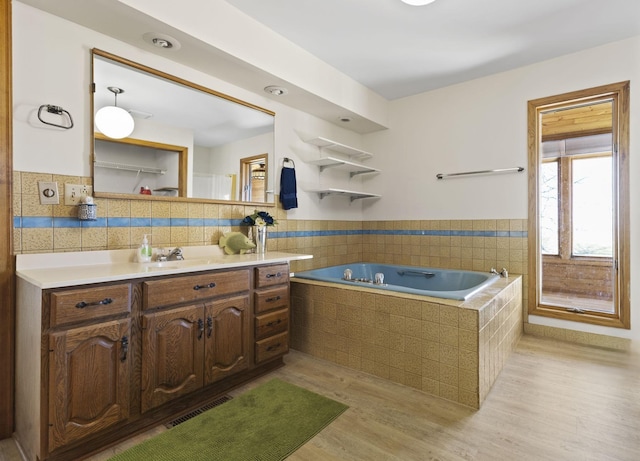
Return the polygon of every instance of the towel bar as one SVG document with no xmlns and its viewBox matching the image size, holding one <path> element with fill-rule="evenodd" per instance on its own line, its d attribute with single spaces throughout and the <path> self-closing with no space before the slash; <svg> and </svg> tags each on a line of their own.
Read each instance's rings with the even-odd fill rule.
<svg viewBox="0 0 640 461">
<path fill-rule="evenodd" d="M 436 175 L 437 179 L 443 179 L 451 177 L 455 177 L 471 175 L 488 174 L 500 173 L 515 172 L 521 172 L 525 170 L 524 167 L 514 167 L 512 168 L 496 169 L 465 172 L 446 174 L 440 173 Z"/>
</svg>

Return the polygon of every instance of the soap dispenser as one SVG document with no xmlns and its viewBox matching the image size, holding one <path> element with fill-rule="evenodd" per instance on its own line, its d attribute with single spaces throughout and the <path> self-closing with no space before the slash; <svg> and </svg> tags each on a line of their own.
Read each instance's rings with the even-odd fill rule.
<svg viewBox="0 0 640 461">
<path fill-rule="evenodd" d="M 138 250 L 137 256 L 138 262 L 144 263 L 151 261 L 152 253 L 152 249 L 148 241 L 147 234 L 145 234 L 141 245 Z"/>
</svg>

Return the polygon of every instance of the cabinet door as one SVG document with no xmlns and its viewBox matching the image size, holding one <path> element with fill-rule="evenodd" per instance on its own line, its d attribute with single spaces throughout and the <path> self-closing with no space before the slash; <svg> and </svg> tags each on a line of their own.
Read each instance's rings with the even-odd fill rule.
<svg viewBox="0 0 640 461">
<path fill-rule="evenodd" d="M 156 313 L 143 315 L 142 380 L 141 412 L 143 412 L 202 387 L 203 383 L 203 364 L 204 322 L 202 305 L 193 305 Z"/>
<path fill-rule="evenodd" d="M 127 419 L 129 415 L 129 398 L 131 375 L 131 362 L 129 358 L 130 318 L 53 333 L 49 339 L 50 352 L 49 371 L 49 428 L 48 447 L 50 451 L 94 433 Z"/>
<path fill-rule="evenodd" d="M 251 353 L 250 330 L 249 295 L 243 295 L 207 303 L 206 308 L 206 336 L 205 359 L 206 381 L 207 385 L 237 372 L 248 368 L 250 361 L 249 353 Z"/>
</svg>

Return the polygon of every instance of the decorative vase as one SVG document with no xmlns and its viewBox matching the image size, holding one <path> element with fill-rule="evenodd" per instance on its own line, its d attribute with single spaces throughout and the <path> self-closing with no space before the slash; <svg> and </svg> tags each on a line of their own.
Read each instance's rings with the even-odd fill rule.
<svg viewBox="0 0 640 461">
<path fill-rule="evenodd" d="M 267 231 L 267 226 L 254 226 L 254 233 L 253 231 L 254 242 L 256 246 L 256 253 L 260 255 L 264 255 L 266 251 Z"/>
</svg>

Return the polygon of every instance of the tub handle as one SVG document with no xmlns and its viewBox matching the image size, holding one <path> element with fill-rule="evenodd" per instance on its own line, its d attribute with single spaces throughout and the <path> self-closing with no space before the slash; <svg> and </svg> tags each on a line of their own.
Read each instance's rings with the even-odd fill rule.
<svg viewBox="0 0 640 461">
<path fill-rule="evenodd" d="M 400 270 L 396 272 L 402 276 L 406 275 L 415 276 L 423 276 L 427 278 L 431 278 L 435 276 L 436 274 L 432 272 L 413 270 Z"/>
</svg>

